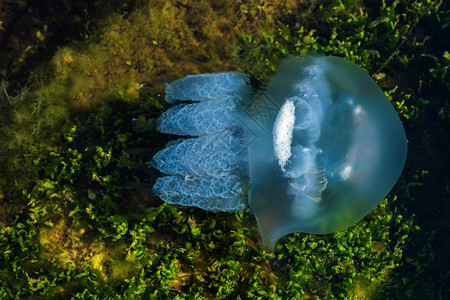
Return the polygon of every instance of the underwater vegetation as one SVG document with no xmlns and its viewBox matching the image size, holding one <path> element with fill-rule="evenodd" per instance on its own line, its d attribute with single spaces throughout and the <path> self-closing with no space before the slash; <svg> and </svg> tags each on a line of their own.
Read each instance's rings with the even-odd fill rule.
<svg viewBox="0 0 450 300">
<path fill-rule="evenodd" d="M 81 24 L 68 29 L 80 28 L 78 33 L 62 32 L 65 41 L 58 40 L 56 45 L 49 44 L 58 36 L 52 35 L 53 29 L 49 24 L 49 38 L 39 28 L 33 27 L 31 31 L 32 36 L 39 29 L 44 38 L 40 47 L 31 46 L 34 55 L 26 51 L 27 57 L 22 63 L 18 57 L 9 59 L 8 55 L 2 56 L 0 96 L 4 99 L 0 102 L 0 133 L 4 138 L 0 143 L 0 155 L 10 158 L 0 161 L 0 177 L 9 178 L 18 184 L 18 188 L 0 182 L 1 193 L 8 194 L 14 193 L 14 198 L 20 197 L 21 190 L 33 181 L 27 170 L 32 164 L 34 157 L 31 153 L 36 149 L 36 156 L 44 153 L 55 144 L 54 130 L 69 130 L 75 119 L 82 119 L 87 112 L 103 112 L 109 101 L 119 99 L 134 102 L 140 101 L 139 96 L 143 91 L 157 97 L 164 89 L 164 84 L 184 74 L 216 71 L 220 69 L 236 69 L 240 64 L 232 59 L 236 44 L 240 41 L 240 32 L 250 32 L 276 24 L 277 20 L 294 15 L 300 17 L 308 14 L 306 9 L 296 1 L 289 2 L 277 0 L 262 12 L 258 7 L 258 1 L 245 1 L 232 6 L 211 1 L 188 1 L 184 6 L 178 1 L 119 0 L 115 1 L 88 1 L 89 5 L 84 8 L 81 2 L 65 6 Z M 39 19 L 40 15 L 54 11 L 54 6 L 50 4 L 43 6 L 22 1 L 27 7 L 16 12 L 31 20 Z M 15 33 L 6 24 L 4 30 L 0 30 L 6 39 Z M 153 114 L 158 115 L 163 104 L 154 99 L 158 104 Z M 19 66 L 19 73 L 13 73 L 13 65 Z M 27 16 L 28 10 L 34 11 L 37 16 Z M 62 30 L 70 21 L 55 27 Z M 7 50 L 21 56 L 20 50 Z M 57 20 L 66 21 L 70 17 L 62 18 L 59 14 Z M 4 5 L 0 10 L 7 9 L 10 5 Z M 25 70 L 24 63 L 31 69 Z M 14 15 L 15 9 L 8 11 Z M 44 48 L 49 51 L 38 51 Z"/>
<path fill-rule="evenodd" d="M 9 76 L 0 91 L 0 299 L 399 299 L 446 299 L 450 293 L 449 221 L 450 145 L 444 142 L 450 131 L 450 57 L 448 46 L 450 31 L 450 13 L 447 1 L 417 0 L 362 1 L 358 0 L 278 1 L 245 0 L 241 1 L 186 0 L 119 1 L 130 9 L 105 16 L 91 15 L 96 21 L 55 49 L 51 37 L 39 42 L 49 50 L 45 55 L 31 55 L 20 65 L 24 74 L 18 82 Z M 152 130 L 142 133 L 133 131 L 130 119 L 135 118 L 144 123 L 157 118 L 169 108 L 163 97 L 165 84 L 190 74 L 204 74 L 230 70 L 249 75 L 253 87 L 267 86 L 281 62 L 287 55 L 306 56 L 312 54 L 345 58 L 360 67 L 375 80 L 395 109 L 404 127 L 408 141 L 408 155 L 403 173 L 389 194 L 368 214 L 349 228 L 325 235 L 294 233 L 281 237 L 271 253 L 264 248 L 256 219 L 249 209 L 233 212 L 210 212 L 197 208 L 172 205 L 155 196 L 119 187 L 130 182 L 153 185 L 161 175 L 155 169 L 116 168 L 131 161 L 143 164 L 175 138 Z M 149 156 L 133 156 L 123 150 L 147 148 L 151 146 Z"/>
<path fill-rule="evenodd" d="M 246 193 L 248 189 L 248 204 L 257 221 L 265 247 L 272 251 L 277 240 L 285 235 L 296 232 L 321 234 L 334 232 L 347 228 L 361 219 L 385 197 L 399 177 L 406 159 L 406 136 L 399 118 L 389 101 L 370 76 L 353 63 L 338 57 L 289 57 L 282 61 L 276 74 L 262 92 L 252 93 L 249 76 L 239 73 L 217 73 L 186 76 L 167 85 L 165 98 L 169 103 L 192 100 L 200 103 L 178 104 L 167 111 L 159 118 L 157 129 L 163 133 L 198 137 L 172 141 L 152 159 L 149 165 L 168 175 L 157 179 L 153 188 L 154 193 L 168 203 L 194 206 L 210 211 L 241 211 L 247 206 Z"/>
</svg>

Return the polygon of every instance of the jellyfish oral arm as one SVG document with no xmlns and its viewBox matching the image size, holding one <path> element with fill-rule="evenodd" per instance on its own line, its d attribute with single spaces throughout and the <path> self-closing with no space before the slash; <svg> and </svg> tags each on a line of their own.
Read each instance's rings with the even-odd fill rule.
<svg viewBox="0 0 450 300">
<path fill-rule="evenodd" d="M 166 148 L 157 153 L 148 165 L 154 167 L 168 176 L 158 178 L 153 188 L 154 193 L 168 203 L 198 207 L 210 211 L 225 211 L 242 210 L 247 206 L 246 191 L 248 185 L 247 166 L 247 150 L 243 141 L 244 137 L 243 130 L 238 125 L 238 106 L 244 101 L 253 96 L 249 84 L 248 75 L 232 72 L 186 76 L 169 84 L 166 89 L 166 100 L 170 103 L 183 102 L 164 112 L 157 122 L 157 129 L 164 133 L 190 137 L 168 144 Z M 194 101 L 194 103 L 186 103 L 181 101 Z"/>
</svg>

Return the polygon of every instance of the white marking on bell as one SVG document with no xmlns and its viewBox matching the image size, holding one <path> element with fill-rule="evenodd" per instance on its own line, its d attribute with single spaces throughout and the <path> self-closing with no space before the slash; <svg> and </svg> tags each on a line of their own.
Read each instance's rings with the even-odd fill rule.
<svg viewBox="0 0 450 300">
<path fill-rule="evenodd" d="M 347 180 L 350 176 L 352 171 L 352 167 L 349 165 L 345 166 L 345 167 L 341 173 L 340 171 L 340 175 L 342 179 Z"/>
<path fill-rule="evenodd" d="M 291 156 L 291 146 L 292 142 L 293 132 L 295 121 L 295 106 L 293 101 L 287 100 L 283 105 L 278 113 L 274 124 L 273 131 L 274 152 L 280 166 L 283 172 L 285 172 L 285 166 L 287 162 Z"/>
</svg>

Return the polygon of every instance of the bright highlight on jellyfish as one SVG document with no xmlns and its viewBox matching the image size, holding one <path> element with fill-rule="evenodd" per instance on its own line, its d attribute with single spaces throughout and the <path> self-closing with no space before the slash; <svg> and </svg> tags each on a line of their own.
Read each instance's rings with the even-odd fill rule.
<svg viewBox="0 0 450 300">
<path fill-rule="evenodd" d="M 186 137 L 171 142 L 154 156 L 150 164 L 167 175 L 157 179 L 152 191 L 168 203 L 199 207 L 211 211 L 225 211 L 242 210 L 248 205 L 255 216 L 266 248 L 272 249 L 279 238 L 294 232 L 321 234 L 331 233 L 349 227 L 364 217 L 389 193 L 400 175 L 405 162 L 407 149 L 405 133 L 399 118 L 386 96 L 367 73 L 350 61 L 336 57 L 287 57 L 282 63 L 267 87 L 257 92 L 252 91 L 247 75 L 233 72 L 196 75 L 190 75 L 169 84 L 166 89 L 166 99 L 170 104 L 189 100 L 195 102 L 177 104 L 159 117 L 157 130 Z"/>
</svg>

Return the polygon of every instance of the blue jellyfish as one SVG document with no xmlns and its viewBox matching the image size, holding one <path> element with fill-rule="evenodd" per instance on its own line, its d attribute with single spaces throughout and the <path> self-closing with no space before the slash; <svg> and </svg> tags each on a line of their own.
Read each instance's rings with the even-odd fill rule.
<svg viewBox="0 0 450 300">
<path fill-rule="evenodd" d="M 198 207 L 212 212 L 243 210 L 248 206 L 256 218 L 265 248 L 272 249 L 280 237 L 295 232 L 326 234 L 345 229 L 363 218 L 388 194 L 401 174 L 406 158 L 406 136 L 398 115 L 382 91 L 366 72 L 350 61 L 337 57 L 288 57 L 282 61 L 276 73 L 267 86 L 257 91 L 251 86 L 248 74 L 229 72 L 186 76 L 167 85 L 166 101 L 177 104 L 162 114 L 157 123 L 157 129 L 163 133 L 181 136 L 155 155 L 149 164 L 166 175 L 157 179 L 152 191 L 167 203 Z"/>
</svg>

